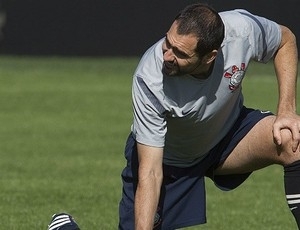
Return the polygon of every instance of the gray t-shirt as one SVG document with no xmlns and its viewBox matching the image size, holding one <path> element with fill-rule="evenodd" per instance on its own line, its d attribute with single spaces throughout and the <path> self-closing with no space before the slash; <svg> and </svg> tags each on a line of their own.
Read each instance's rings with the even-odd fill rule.
<svg viewBox="0 0 300 230">
<path fill-rule="evenodd" d="M 146 51 L 139 64 L 134 74 L 132 92 L 133 99 L 134 119 L 132 127 L 132 132 L 137 142 L 147 145 L 164 148 L 164 163 L 170 165 L 181 167 L 187 167 L 198 163 L 228 132 L 236 120 L 243 105 L 243 98 L 241 90 L 241 82 L 250 61 L 268 62 L 277 50 L 281 40 L 281 31 L 279 25 L 262 17 L 255 16 L 244 10 L 232 10 L 234 11 L 221 12 L 220 15 L 225 25 L 225 38 L 218 53 L 211 76 L 204 80 L 199 80 L 189 75 L 181 76 L 168 76 L 163 74 L 162 69 L 163 60 L 162 45 L 164 38 L 159 41 Z"/>
</svg>

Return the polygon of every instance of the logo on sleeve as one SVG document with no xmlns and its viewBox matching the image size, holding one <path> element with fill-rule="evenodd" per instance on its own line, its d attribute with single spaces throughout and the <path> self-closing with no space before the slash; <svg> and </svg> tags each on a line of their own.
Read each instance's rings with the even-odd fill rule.
<svg viewBox="0 0 300 230">
<path fill-rule="evenodd" d="M 230 79 L 229 84 L 229 89 L 233 91 L 233 90 L 237 89 L 240 85 L 242 81 L 245 74 L 245 68 L 246 70 L 245 63 L 241 63 L 240 69 L 238 66 L 234 65 L 233 65 L 229 71 L 225 72 L 224 77 Z"/>
</svg>

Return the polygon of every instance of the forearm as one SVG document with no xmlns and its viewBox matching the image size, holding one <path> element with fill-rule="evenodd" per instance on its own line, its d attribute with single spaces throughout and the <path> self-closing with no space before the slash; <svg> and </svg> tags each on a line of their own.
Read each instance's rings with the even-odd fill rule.
<svg viewBox="0 0 300 230">
<path fill-rule="evenodd" d="M 294 35 L 285 27 L 282 27 L 284 37 L 281 46 L 278 51 L 274 59 L 275 70 L 278 79 L 279 95 L 278 105 L 277 112 L 279 115 L 281 114 L 290 112 L 295 113 L 296 111 L 296 89 L 297 73 L 298 61 L 296 39 Z"/>
<path fill-rule="evenodd" d="M 139 181 L 138 186 L 136 191 L 135 202 L 135 229 L 138 230 L 144 229 L 143 230 L 153 229 L 154 219 L 155 213 L 156 213 L 159 200 L 161 184 L 162 179 L 157 177 L 153 175 L 149 175 L 149 178 L 146 179 L 146 178 L 141 181 Z"/>
<path fill-rule="evenodd" d="M 144 145 L 138 143 L 137 145 L 139 162 L 138 177 L 138 183 L 135 198 L 135 230 L 148 230 L 153 229 L 154 219 L 158 204 L 160 195 L 161 186 L 163 178 L 162 162 L 163 154 L 163 148 L 152 147 Z"/>
<path fill-rule="evenodd" d="M 281 130 L 287 129 L 291 132 L 292 136 L 292 151 L 295 152 L 299 148 L 300 140 L 300 132 L 299 134 L 300 121 L 299 117 L 296 112 L 296 91 L 298 59 L 296 40 L 295 36 L 288 28 L 281 26 L 282 32 L 282 40 L 278 51 L 275 56 L 274 61 L 275 69 L 278 81 L 279 95 L 278 105 L 277 112 L 277 116 L 273 126 L 273 136 L 276 144 L 281 145 L 282 143 Z"/>
</svg>

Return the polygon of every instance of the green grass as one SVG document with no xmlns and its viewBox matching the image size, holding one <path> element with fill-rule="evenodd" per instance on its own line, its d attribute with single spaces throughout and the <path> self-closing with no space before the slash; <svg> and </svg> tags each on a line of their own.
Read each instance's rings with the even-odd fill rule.
<svg viewBox="0 0 300 230">
<path fill-rule="evenodd" d="M 82 229 L 90 230 L 101 229 L 117 229 L 118 219 L 118 204 L 121 192 L 120 174 L 125 162 L 123 155 L 124 144 L 130 128 L 132 118 L 131 105 L 131 77 L 139 59 L 133 58 L 69 58 L 47 57 L 20 57 L 0 56 L 0 203 L 1 229 L 17 230 L 30 229 L 46 229 L 53 213 L 65 211 L 72 214 Z M 211 182 L 207 180 L 208 204 L 208 224 L 192 229 L 296 229 L 284 199 L 281 168 L 276 165 L 253 174 L 244 185 L 232 192 L 220 192 Z M 249 74 L 244 82 L 245 102 L 248 105 L 276 111 L 277 86 L 270 64 L 261 67 L 254 65 L 249 70 Z"/>
</svg>

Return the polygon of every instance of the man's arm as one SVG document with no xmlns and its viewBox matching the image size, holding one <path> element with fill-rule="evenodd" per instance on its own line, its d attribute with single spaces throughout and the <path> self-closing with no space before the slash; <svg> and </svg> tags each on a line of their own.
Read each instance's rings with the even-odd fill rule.
<svg viewBox="0 0 300 230">
<path fill-rule="evenodd" d="M 280 46 L 278 51 L 275 56 L 274 61 L 275 69 L 278 81 L 279 93 L 279 97 L 277 113 L 277 118 L 275 121 L 273 129 L 274 138 L 278 145 L 281 145 L 281 140 L 280 129 L 288 129 L 291 131 L 293 138 L 293 151 L 295 152 L 299 146 L 300 140 L 300 117 L 296 113 L 296 89 L 297 75 L 298 59 L 296 39 L 294 35 L 287 27 L 281 26 L 282 34 L 282 38 Z"/>
<path fill-rule="evenodd" d="M 159 200 L 161 187 L 163 176 L 162 164 L 163 154 L 163 148 L 152 147 L 144 145 L 138 143 L 137 146 L 139 162 L 138 179 L 138 183 L 135 198 L 135 229 L 138 230 L 152 230 L 154 223 L 154 218 L 157 208 Z"/>
</svg>

